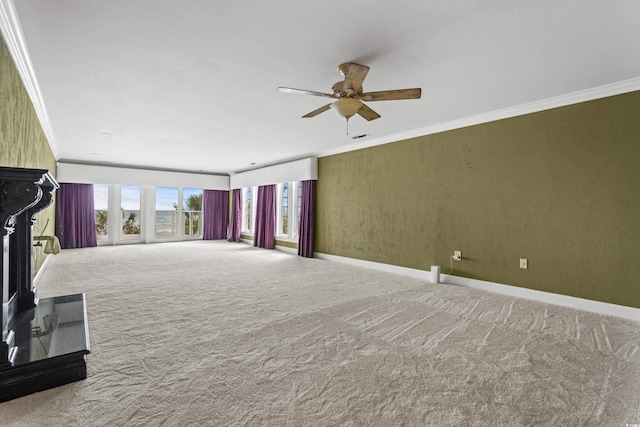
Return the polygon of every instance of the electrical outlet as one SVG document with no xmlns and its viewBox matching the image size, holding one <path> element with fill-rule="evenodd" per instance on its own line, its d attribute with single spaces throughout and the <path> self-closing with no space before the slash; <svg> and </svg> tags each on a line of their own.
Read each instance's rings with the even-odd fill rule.
<svg viewBox="0 0 640 427">
<path fill-rule="evenodd" d="M 461 251 L 454 251 L 454 254 L 452 258 L 456 261 L 461 261 Z"/>
<path fill-rule="evenodd" d="M 528 260 L 526 259 L 520 259 L 520 268 L 523 269 L 527 269 L 528 267 Z"/>
</svg>

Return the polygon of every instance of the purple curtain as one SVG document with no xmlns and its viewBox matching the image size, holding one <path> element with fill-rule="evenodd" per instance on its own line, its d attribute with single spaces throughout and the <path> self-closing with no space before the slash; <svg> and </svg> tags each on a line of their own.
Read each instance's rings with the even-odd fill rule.
<svg viewBox="0 0 640 427">
<path fill-rule="evenodd" d="M 213 240 L 226 239 L 227 233 L 229 192 L 222 190 L 204 190 L 203 195 L 203 240 Z"/>
<path fill-rule="evenodd" d="M 267 185 L 258 187 L 254 239 L 254 246 L 270 249 L 275 248 L 275 231 L 276 209 L 276 185 Z"/>
<path fill-rule="evenodd" d="M 56 193 L 56 235 L 58 238 L 62 249 L 68 249 L 88 247 L 93 247 L 97 246 L 97 240 L 94 207 L 94 201 L 93 184 L 88 184 L 60 183 L 60 187 Z"/>
<path fill-rule="evenodd" d="M 234 189 L 232 195 L 232 200 L 231 215 L 227 231 L 227 240 L 230 242 L 241 242 L 242 216 L 242 189 Z"/>
<path fill-rule="evenodd" d="M 314 218 L 316 181 L 311 180 L 301 182 L 301 208 L 299 229 L 298 252 L 300 256 L 312 258 L 314 253 Z"/>
</svg>

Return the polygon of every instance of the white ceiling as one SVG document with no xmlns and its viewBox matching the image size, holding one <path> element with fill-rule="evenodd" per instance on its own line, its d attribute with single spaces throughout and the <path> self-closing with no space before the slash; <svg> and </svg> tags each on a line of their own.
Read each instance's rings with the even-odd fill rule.
<svg viewBox="0 0 640 427">
<path fill-rule="evenodd" d="M 335 1 L 302 2 L 291 0 L 254 1 L 82 0 L 0 0 L 15 10 L 49 125 L 51 144 L 58 160 L 228 174 L 280 162 L 328 152 L 353 144 L 352 135 L 366 134 L 374 141 L 456 120 L 640 77 L 640 2 L 636 0 L 497 0 Z M 331 93 L 331 85 L 340 79 L 335 67 L 342 62 L 357 62 L 372 67 L 363 85 L 366 91 L 422 87 L 422 99 L 369 103 L 383 117 L 369 123 L 357 115 L 349 121 L 350 137 L 343 118 L 330 111 L 308 120 L 300 116 L 328 103 L 324 98 L 277 93 L 278 85 Z"/>
</svg>

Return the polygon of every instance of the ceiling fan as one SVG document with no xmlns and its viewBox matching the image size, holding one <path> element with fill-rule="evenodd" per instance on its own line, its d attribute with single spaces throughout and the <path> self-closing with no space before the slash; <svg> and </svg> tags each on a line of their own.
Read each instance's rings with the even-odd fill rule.
<svg viewBox="0 0 640 427">
<path fill-rule="evenodd" d="M 313 91 L 282 87 L 277 88 L 279 92 L 309 95 L 335 99 L 336 101 L 319 108 L 301 117 L 310 118 L 330 109 L 334 110 L 347 120 L 347 127 L 349 118 L 357 114 L 369 121 L 377 119 L 381 116 L 362 102 L 411 99 L 419 99 L 421 95 L 421 88 L 404 89 L 373 92 L 363 92 L 362 84 L 370 68 L 356 63 L 345 63 L 338 66 L 337 70 L 340 75 L 344 76 L 344 80 L 338 82 L 333 85 L 331 94 Z"/>
</svg>

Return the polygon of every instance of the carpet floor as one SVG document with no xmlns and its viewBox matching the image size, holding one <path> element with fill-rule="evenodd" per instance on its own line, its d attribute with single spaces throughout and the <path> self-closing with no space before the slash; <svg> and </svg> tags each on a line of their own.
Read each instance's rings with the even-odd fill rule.
<svg viewBox="0 0 640 427">
<path fill-rule="evenodd" d="M 40 297 L 86 292 L 91 344 L 88 379 L 0 404 L 0 423 L 4 426 L 458 426 L 596 425 L 611 426 L 640 423 L 640 323 L 451 285 L 433 284 L 421 280 L 227 242 L 199 241 L 66 250 L 52 259 L 37 286 Z"/>
</svg>

